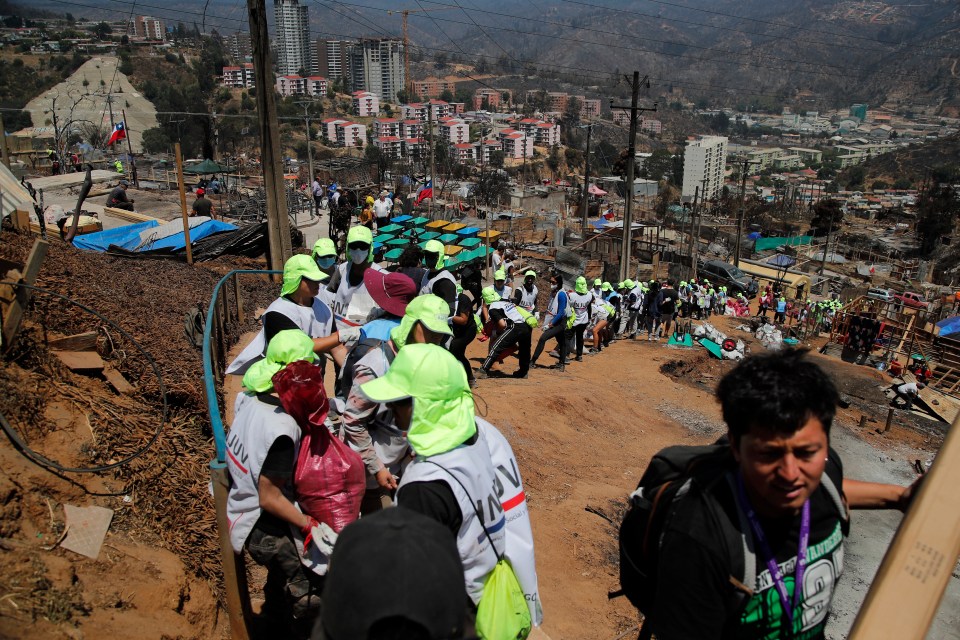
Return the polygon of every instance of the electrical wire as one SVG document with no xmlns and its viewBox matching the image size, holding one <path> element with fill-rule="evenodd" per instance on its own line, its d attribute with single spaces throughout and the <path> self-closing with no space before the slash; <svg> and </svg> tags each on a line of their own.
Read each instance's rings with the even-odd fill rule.
<svg viewBox="0 0 960 640">
<path fill-rule="evenodd" d="M 35 292 L 52 296 L 76 306 L 106 323 L 134 345 L 146 359 L 157 378 L 162 401 L 162 417 L 155 431 L 144 445 L 125 458 L 114 463 L 92 467 L 66 467 L 46 457 L 30 448 L 19 436 L 9 423 L 5 416 L 0 413 L 0 427 L 24 456 L 39 465 L 51 470 L 68 473 L 101 473 L 124 466 L 141 457 L 150 449 L 159 438 L 169 418 L 169 411 L 167 393 L 159 366 L 149 353 L 130 334 L 117 324 L 84 304 L 56 292 L 19 282 L 6 280 L 0 281 L 0 285 L 7 285 L 15 288 L 22 287 Z"/>
</svg>

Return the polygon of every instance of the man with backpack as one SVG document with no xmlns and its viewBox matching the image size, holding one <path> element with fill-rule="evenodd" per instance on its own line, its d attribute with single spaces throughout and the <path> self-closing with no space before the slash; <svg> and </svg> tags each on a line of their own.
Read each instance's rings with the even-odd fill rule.
<svg viewBox="0 0 960 640">
<path fill-rule="evenodd" d="M 476 378 L 487 378 L 491 367 L 509 350 L 516 345 L 519 362 L 519 368 L 511 375 L 515 378 L 527 378 L 529 368 L 532 339 L 532 329 L 537 323 L 534 317 L 522 308 L 500 298 L 493 287 L 485 287 L 481 293 L 485 305 L 482 310 L 485 322 L 493 325 L 498 333 L 496 339 L 490 347 L 490 353 L 476 374 Z"/>
<path fill-rule="evenodd" d="M 840 395 L 829 377 L 800 349 L 747 358 L 722 379 L 716 391 L 728 429 L 727 440 L 705 447 L 671 447 L 656 455 L 642 478 L 620 532 L 621 580 L 624 594 L 647 616 L 641 637 L 654 633 L 659 640 L 726 638 L 822 638 L 836 582 L 843 568 L 843 541 L 849 530 L 848 508 L 906 508 L 913 488 L 846 480 L 838 454 L 829 447 L 829 431 Z"/>
<path fill-rule="evenodd" d="M 378 510 L 391 501 L 404 465 L 409 459 L 409 448 L 404 430 L 399 429 L 388 406 L 370 400 L 361 391 L 359 386 L 386 374 L 399 350 L 406 344 L 421 343 L 440 344 L 452 334 L 446 320 L 447 306 L 443 300 L 434 295 L 424 295 L 412 299 L 404 308 L 403 319 L 390 333 L 389 339 L 382 341 L 361 340 L 346 357 L 338 391 L 342 390 L 345 400 L 342 416 L 345 441 L 361 455 L 368 474 L 367 490 L 361 505 L 361 513 L 365 515 Z M 402 274 L 389 274 L 384 280 L 391 277 L 410 279 Z M 396 312 L 399 308 L 391 306 L 387 311 Z"/>
</svg>

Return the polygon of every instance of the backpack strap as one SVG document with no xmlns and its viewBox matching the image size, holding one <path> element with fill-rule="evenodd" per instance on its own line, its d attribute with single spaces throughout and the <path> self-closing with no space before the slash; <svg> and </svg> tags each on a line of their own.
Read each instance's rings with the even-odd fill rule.
<svg viewBox="0 0 960 640">
<path fill-rule="evenodd" d="M 842 531 L 845 536 L 849 534 L 850 516 L 847 506 L 839 490 L 828 473 L 824 472 L 821 477 L 821 484 L 840 514 Z"/>
<path fill-rule="evenodd" d="M 485 535 L 489 542 L 498 562 L 503 561 L 503 556 L 498 552 L 494 543 L 486 527 L 482 516 L 471 498 L 471 505 L 478 519 L 478 521 Z M 435 465 L 449 475 L 461 488 L 469 499 L 470 493 L 464 486 L 457 477 L 444 467 L 431 460 L 424 460 L 424 462 Z"/>
<path fill-rule="evenodd" d="M 725 478 L 734 497 L 740 527 L 744 568 L 741 584 L 749 589 L 751 594 L 756 584 L 756 556 L 754 550 L 753 535 L 742 505 L 740 503 L 738 490 L 733 472 L 726 472 Z"/>
</svg>

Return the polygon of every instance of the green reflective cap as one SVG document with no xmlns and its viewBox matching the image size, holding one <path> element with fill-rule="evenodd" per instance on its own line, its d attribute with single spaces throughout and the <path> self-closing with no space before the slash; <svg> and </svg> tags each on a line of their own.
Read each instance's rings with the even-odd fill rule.
<svg viewBox="0 0 960 640">
<path fill-rule="evenodd" d="M 532 277 L 536 278 L 537 276 L 536 272 L 532 270 L 529 270 L 524 273 L 524 277 Z"/>
<path fill-rule="evenodd" d="M 273 391 L 272 377 L 290 363 L 302 360 L 314 363 L 315 357 L 313 339 L 299 329 L 289 329 L 278 332 L 271 340 L 267 347 L 265 358 L 255 363 L 248 369 L 243 378 L 243 386 L 252 391 L 260 393 Z"/>
<path fill-rule="evenodd" d="M 296 291 L 300 284 L 302 277 L 317 282 L 321 282 L 328 279 L 328 276 L 321 271 L 312 257 L 305 254 L 297 254 L 288 259 L 284 266 L 281 292 L 281 296 L 286 296 Z"/>
<path fill-rule="evenodd" d="M 361 385 L 360 390 L 371 401 L 381 403 L 395 402 L 409 398 L 413 398 L 413 410 L 407 438 L 418 456 L 431 456 L 449 451 L 461 444 L 476 433 L 473 399 L 463 366 L 447 351 L 440 346 L 429 344 L 411 344 L 399 350 L 386 374 Z"/>
<path fill-rule="evenodd" d="M 601 290 L 606 291 L 610 291 L 613 289 L 611 284 L 608 282 L 603 282 L 601 286 Z"/>
<path fill-rule="evenodd" d="M 319 238 L 313 246 L 312 255 L 314 258 L 324 256 L 336 255 L 336 248 L 334 242 L 328 238 Z"/>
<path fill-rule="evenodd" d="M 490 304 L 501 300 L 500 295 L 496 293 L 495 289 L 492 287 L 486 287 L 482 289 L 481 294 L 485 303 Z"/>
<path fill-rule="evenodd" d="M 634 288 L 635 284 L 633 280 L 631 279 L 626 279 L 623 283 L 624 287 L 630 289 Z"/>
<path fill-rule="evenodd" d="M 398 349 L 404 347 L 410 331 L 417 322 L 421 322 L 429 331 L 446 335 L 453 335 L 448 322 L 450 309 L 448 303 L 438 296 L 431 294 L 426 294 L 415 297 L 407 306 L 400 325 L 391 330 L 391 338 Z"/>
<path fill-rule="evenodd" d="M 578 293 L 583 294 L 587 292 L 587 285 L 585 277 L 581 276 L 576 279 L 575 284 L 575 291 Z"/>
<path fill-rule="evenodd" d="M 594 286 L 601 286 L 602 284 L 602 279 L 598 278 L 597 277 L 594 281 Z"/>
<path fill-rule="evenodd" d="M 373 240 L 372 231 L 368 228 L 364 226 L 354 226 L 349 229 L 347 239 L 347 244 L 355 242 L 363 242 L 372 245 Z"/>
<path fill-rule="evenodd" d="M 500 280 L 504 280 L 506 279 L 506 275 L 504 270 L 502 269 L 498 269 L 494 274 L 494 279 L 495 281 Z"/>
<path fill-rule="evenodd" d="M 444 268 L 445 264 L 444 260 L 445 256 L 445 249 L 444 244 L 434 239 L 426 242 L 423 248 L 424 253 L 436 254 L 438 257 L 436 262 L 433 268 L 438 269 L 438 270 Z"/>
</svg>

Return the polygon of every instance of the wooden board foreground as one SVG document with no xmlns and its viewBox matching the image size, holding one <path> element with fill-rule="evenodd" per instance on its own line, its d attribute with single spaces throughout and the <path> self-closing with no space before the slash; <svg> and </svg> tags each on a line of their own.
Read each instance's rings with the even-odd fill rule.
<svg viewBox="0 0 960 640">
<path fill-rule="evenodd" d="M 960 416 L 953 423 L 931 469 L 896 533 L 854 623 L 848 640 L 875 640 L 879 638 L 895 638 L 899 640 L 921 640 L 925 638 L 960 554 L 960 473 Z"/>
</svg>

